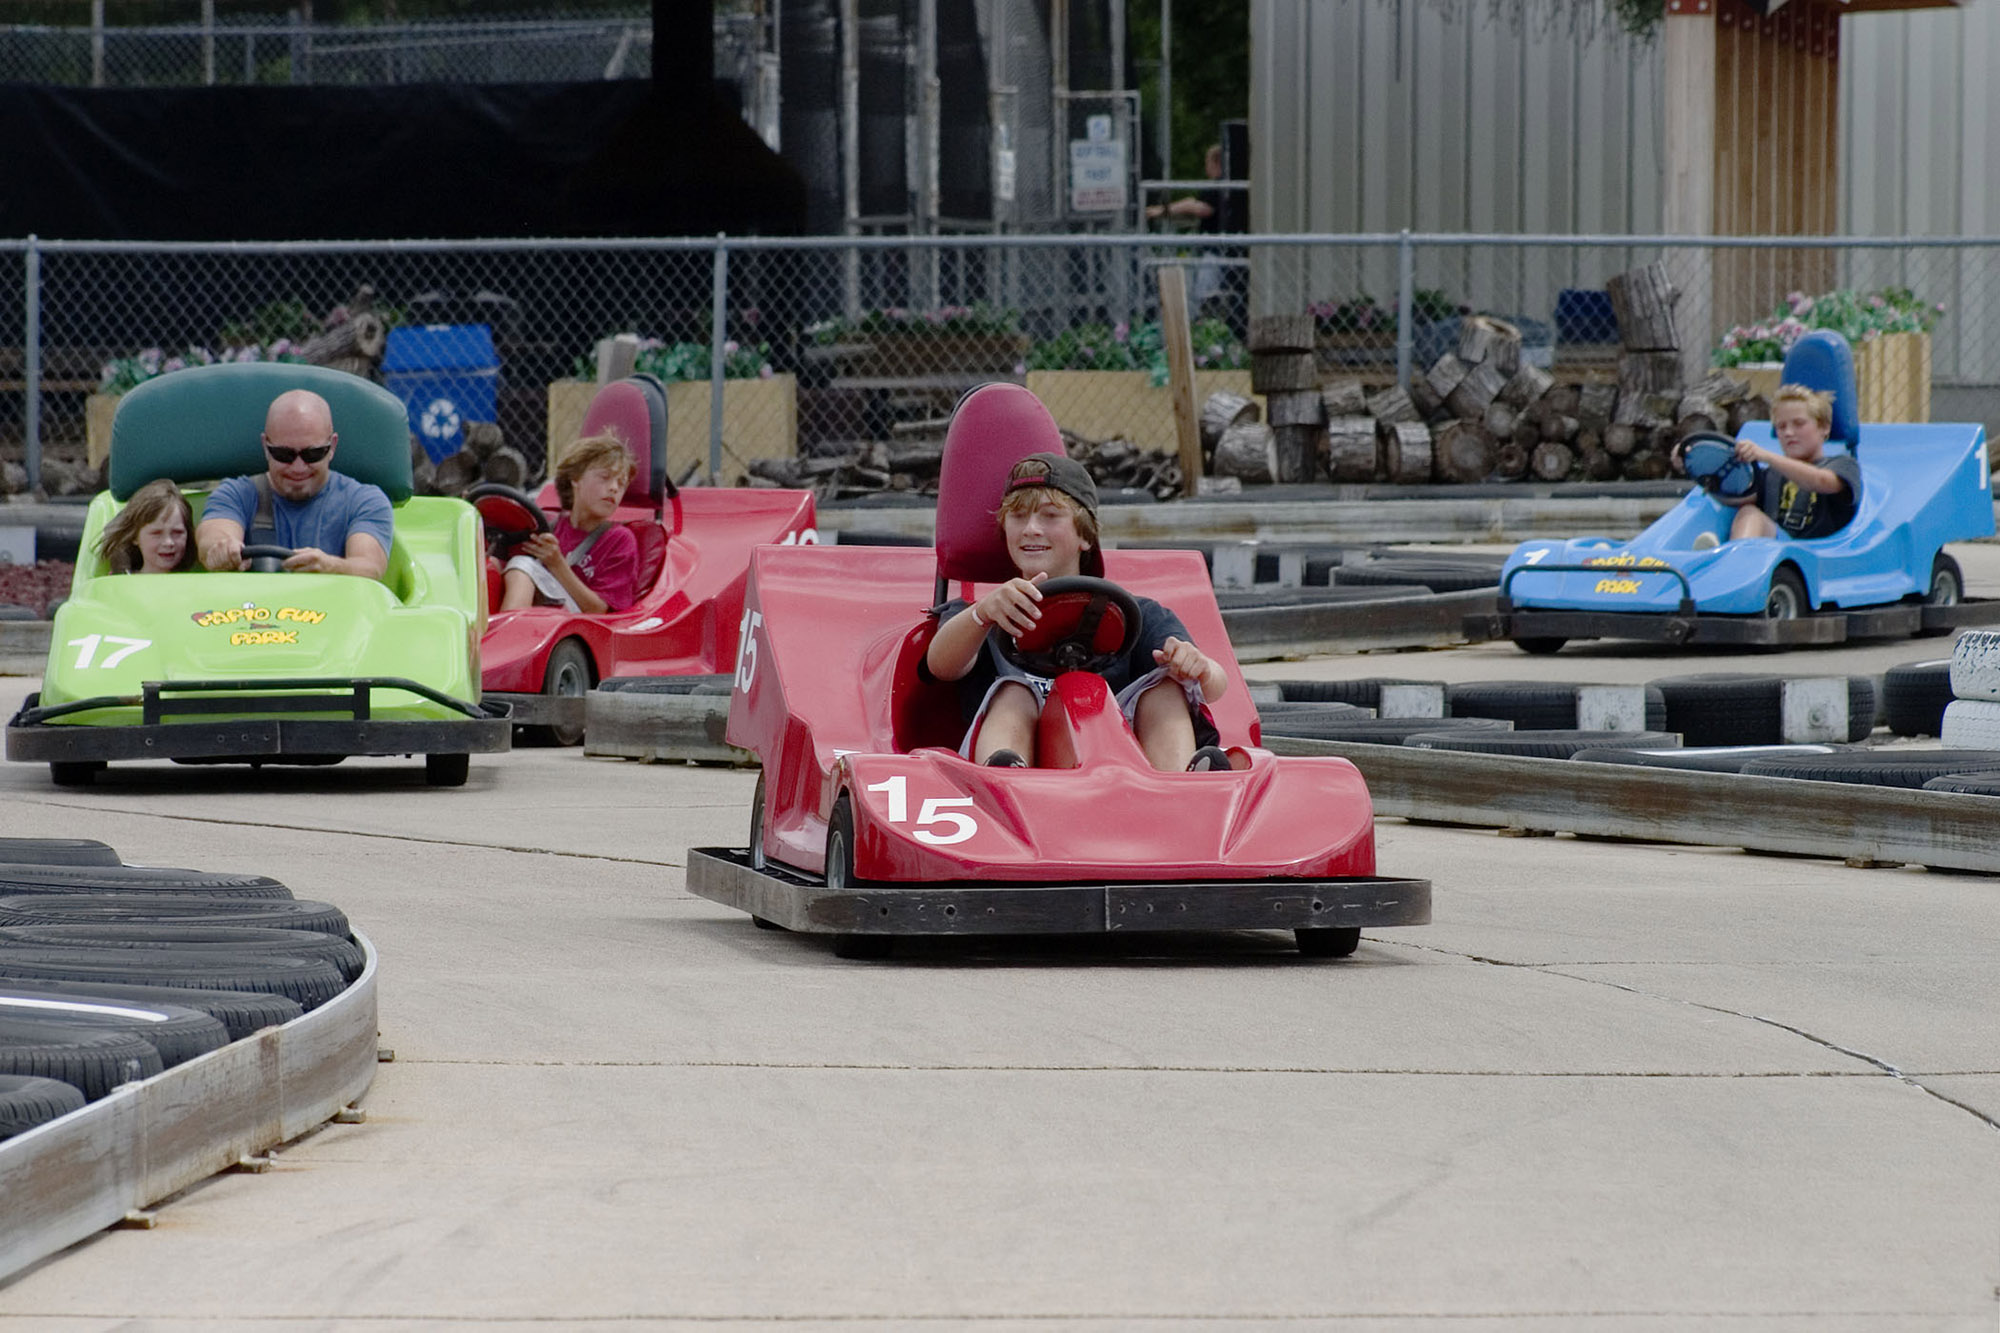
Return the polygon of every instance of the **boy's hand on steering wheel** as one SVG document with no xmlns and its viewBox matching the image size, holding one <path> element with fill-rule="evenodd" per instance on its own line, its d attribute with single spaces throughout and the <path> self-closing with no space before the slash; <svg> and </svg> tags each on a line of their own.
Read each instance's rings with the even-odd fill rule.
<svg viewBox="0 0 2000 1333">
<path fill-rule="evenodd" d="M 1039 604 L 1042 598 L 1038 585 L 1048 577 L 1045 573 L 1037 573 L 1031 578 L 1017 577 L 995 588 L 972 606 L 977 619 L 1017 637 L 1034 626 L 1041 614 Z"/>
<path fill-rule="evenodd" d="M 1209 658 L 1191 643 L 1169 635 L 1162 647 L 1152 653 L 1156 664 L 1164 668 L 1170 677 L 1179 682 L 1193 681 L 1202 682 L 1212 665 Z"/>
<path fill-rule="evenodd" d="M 546 567 L 553 569 L 565 563 L 555 534 L 547 532 L 530 535 L 521 543 L 520 552 L 534 558 Z"/>
</svg>

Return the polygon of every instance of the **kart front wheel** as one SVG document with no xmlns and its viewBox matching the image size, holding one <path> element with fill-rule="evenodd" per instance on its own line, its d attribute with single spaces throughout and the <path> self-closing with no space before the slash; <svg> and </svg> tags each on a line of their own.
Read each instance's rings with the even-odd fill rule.
<svg viewBox="0 0 2000 1333">
<path fill-rule="evenodd" d="M 1357 950 L 1360 939 L 1360 929 L 1356 927 L 1320 927 L 1316 928 L 1299 928 L 1294 931 L 1298 950 L 1303 957 L 1330 958 L 1349 957 Z"/>
<path fill-rule="evenodd" d="M 1962 600 L 1964 584 L 1962 572 L 1956 560 L 1950 555 L 1940 552 L 1935 558 L 1925 601 L 1925 605 L 1942 606 L 1955 606 Z"/>
<path fill-rule="evenodd" d="M 1532 636 L 1514 639 L 1516 646 L 1526 653 L 1539 656 L 1556 654 L 1567 644 L 1567 638 L 1558 636 Z"/>
<path fill-rule="evenodd" d="M 857 883 L 853 864 L 854 822 L 850 797 L 844 793 L 836 801 L 829 825 L 826 850 L 825 882 L 828 889 L 837 891 Z M 873 934 L 843 933 L 834 935 L 833 950 L 835 956 L 844 959 L 879 959 L 887 957 L 891 951 L 893 936 Z"/>
<path fill-rule="evenodd" d="M 445 787 L 456 787 L 465 785 L 469 775 L 469 753 L 433 753 L 425 756 L 425 774 L 427 783 L 432 786 Z"/>
<path fill-rule="evenodd" d="M 590 691 L 592 679 L 590 656 L 586 648 L 575 639 L 565 639 L 552 650 L 545 670 L 542 694 L 550 698 L 580 698 Z M 564 747 L 578 745 L 584 737 L 584 726 L 554 724 L 529 729 L 539 742 Z"/>
<path fill-rule="evenodd" d="M 1782 621 L 1797 620 L 1809 613 L 1809 603 L 1803 578 L 1791 567 L 1781 567 L 1773 572 L 1764 612 L 1767 619 Z"/>
</svg>

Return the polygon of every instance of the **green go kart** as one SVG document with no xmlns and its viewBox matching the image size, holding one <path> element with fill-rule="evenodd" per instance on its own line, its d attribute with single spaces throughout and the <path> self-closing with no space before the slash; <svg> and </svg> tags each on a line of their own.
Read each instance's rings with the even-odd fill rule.
<svg viewBox="0 0 2000 1333">
<path fill-rule="evenodd" d="M 486 622 L 484 534 L 478 512 L 460 499 L 414 496 L 406 408 L 393 394 L 360 377 L 303 364 L 239 363 L 187 369 L 144 383 L 121 399 L 113 426 L 109 484 L 88 509 L 71 595 L 55 615 L 44 682 L 6 726 L 7 759 L 47 763 L 57 786 L 88 785 L 108 762 L 145 759 L 200 763 L 332 763 L 351 755 L 423 755 L 429 783 L 453 787 L 466 781 L 470 755 L 508 750 L 512 728 L 504 705 L 481 705 L 478 647 Z M 334 468 L 385 490 L 394 509 L 394 540 L 383 578 L 282 571 L 282 549 L 246 545 L 249 571 L 113 575 L 97 549 L 104 529 L 136 489 L 160 477 L 180 483 L 199 523 L 207 482 L 265 470 L 260 437 L 266 410 L 278 393 L 303 387 L 327 399 L 339 439 Z"/>
</svg>

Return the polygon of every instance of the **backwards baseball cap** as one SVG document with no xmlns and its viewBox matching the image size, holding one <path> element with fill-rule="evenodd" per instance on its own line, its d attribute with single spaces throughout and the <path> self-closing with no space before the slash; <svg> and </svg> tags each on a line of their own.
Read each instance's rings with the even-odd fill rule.
<svg viewBox="0 0 2000 1333">
<path fill-rule="evenodd" d="M 1095 518 L 1098 508 L 1098 498 L 1096 486 L 1086 467 L 1079 461 L 1058 453 L 1045 452 L 1028 455 L 1016 464 L 1015 473 L 1006 486 L 1006 493 L 1027 489 L 1046 488 L 1057 490 L 1073 499 Z"/>
</svg>

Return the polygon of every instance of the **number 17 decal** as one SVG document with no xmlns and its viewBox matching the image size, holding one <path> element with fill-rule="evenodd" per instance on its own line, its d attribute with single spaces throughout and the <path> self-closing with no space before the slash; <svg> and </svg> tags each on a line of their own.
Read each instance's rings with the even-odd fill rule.
<svg viewBox="0 0 2000 1333">
<path fill-rule="evenodd" d="M 945 846 L 962 842 L 976 835 L 979 827 L 971 815 L 954 807 L 973 806 L 974 797 L 926 797 L 912 833 L 916 839 L 934 845 Z M 869 792 L 884 792 L 887 796 L 889 822 L 897 824 L 911 823 L 906 776 L 896 775 L 864 789 Z M 949 831 L 940 831 L 936 826 L 949 826 Z"/>
<path fill-rule="evenodd" d="M 91 670 L 98 648 L 102 645 L 123 645 L 108 653 L 96 666 L 106 669 L 116 668 L 122 660 L 135 652 L 151 646 L 152 640 L 93 634 L 67 641 L 66 646 L 79 648 L 75 670 Z"/>
</svg>

